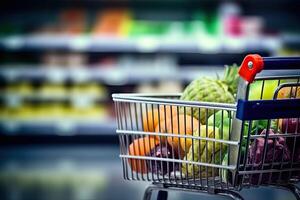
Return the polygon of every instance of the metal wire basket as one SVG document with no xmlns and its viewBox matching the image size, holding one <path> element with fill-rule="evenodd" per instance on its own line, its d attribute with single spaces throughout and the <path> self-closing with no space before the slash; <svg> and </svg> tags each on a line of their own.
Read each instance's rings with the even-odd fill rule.
<svg viewBox="0 0 300 200">
<path fill-rule="evenodd" d="M 181 94 L 113 94 L 117 119 L 117 132 L 120 144 L 120 155 L 122 162 L 124 179 L 131 180 L 149 181 L 165 187 L 227 194 L 236 198 L 242 198 L 237 194 L 233 192 L 245 187 L 265 185 L 288 186 L 299 181 L 300 175 L 300 73 L 300 58 L 263 58 L 257 55 L 248 55 L 244 60 L 240 68 L 240 80 L 235 104 L 185 101 L 179 100 Z M 291 187 L 295 194 L 299 196 L 295 187 Z M 150 198 L 148 190 L 145 195 L 146 200 Z M 285 71 L 267 71 L 270 70 L 285 69 Z M 166 193 L 162 193 L 161 197 L 166 198 Z M 199 119 L 204 118 L 200 123 L 195 116 Z M 263 73 L 258 73 L 263 69 Z"/>
</svg>

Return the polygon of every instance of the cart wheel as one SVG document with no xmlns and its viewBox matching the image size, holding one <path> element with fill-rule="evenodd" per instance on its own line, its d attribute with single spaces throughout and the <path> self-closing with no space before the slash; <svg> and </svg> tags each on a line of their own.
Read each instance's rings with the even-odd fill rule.
<svg viewBox="0 0 300 200">
<path fill-rule="evenodd" d="M 150 187 L 147 187 L 146 191 L 145 189 L 143 200 L 151 200 L 152 191 L 156 188 L 152 186 L 148 186 Z"/>
<path fill-rule="evenodd" d="M 215 189 L 215 193 L 219 195 L 228 197 L 234 200 L 244 200 L 244 199 L 239 193 L 234 191 L 228 190 L 217 189 L 216 191 Z"/>
<path fill-rule="evenodd" d="M 167 200 L 168 196 L 168 192 L 165 190 L 160 190 L 161 188 L 154 185 L 150 186 L 149 185 L 145 191 L 144 195 L 143 200 L 151 200 L 151 198 L 153 190 L 158 190 L 157 200 Z"/>
<path fill-rule="evenodd" d="M 163 190 L 159 190 L 158 193 L 157 200 L 167 200 L 168 198 L 168 192 Z"/>
<path fill-rule="evenodd" d="M 284 186 L 286 187 L 293 193 L 297 200 L 300 200 L 300 188 L 297 186 L 293 184 L 288 184 L 290 185 Z"/>
</svg>

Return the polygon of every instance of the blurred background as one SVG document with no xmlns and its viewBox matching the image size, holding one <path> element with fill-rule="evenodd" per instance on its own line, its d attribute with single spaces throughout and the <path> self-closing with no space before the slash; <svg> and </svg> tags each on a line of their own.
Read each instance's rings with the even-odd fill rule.
<svg viewBox="0 0 300 200">
<path fill-rule="evenodd" d="M 230 65 L 234 63 L 240 64 L 244 56 L 249 53 L 258 53 L 264 56 L 275 56 L 300 55 L 300 2 L 296 0 L 254 0 L 250 1 L 202 0 L 45 0 L 30 0 L 24 1 L 6 0 L 1 2 L 0 27 L 0 199 L 16 200 L 27 199 L 81 199 L 85 200 L 98 199 L 141 199 L 147 183 L 135 183 L 122 181 L 121 163 L 118 157 L 119 151 L 111 94 L 125 92 L 143 92 L 168 93 L 179 92 L 192 80 L 199 76 L 215 76 L 222 73 L 225 64 Z M 254 194 L 256 199 L 294 199 L 285 192 L 265 188 L 253 191 L 247 190 L 241 192 L 246 198 Z M 171 199 L 194 199 L 195 196 L 172 193 Z"/>
</svg>

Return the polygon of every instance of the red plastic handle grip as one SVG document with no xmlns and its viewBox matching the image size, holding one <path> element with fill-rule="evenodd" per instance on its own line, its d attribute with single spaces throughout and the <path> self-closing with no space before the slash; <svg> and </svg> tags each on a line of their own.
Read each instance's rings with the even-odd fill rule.
<svg viewBox="0 0 300 200">
<path fill-rule="evenodd" d="M 257 54 L 248 54 L 244 59 L 241 65 L 239 70 L 239 74 L 242 78 L 250 83 L 254 80 L 257 73 L 261 72 L 264 66 L 264 62 L 263 57 Z"/>
</svg>

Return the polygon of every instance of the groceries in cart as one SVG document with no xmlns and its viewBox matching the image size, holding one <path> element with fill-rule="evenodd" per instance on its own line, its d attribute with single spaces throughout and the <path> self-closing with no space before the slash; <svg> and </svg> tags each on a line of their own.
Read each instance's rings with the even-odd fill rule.
<svg viewBox="0 0 300 200">
<path fill-rule="evenodd" d="M 202 157 L 197 158 L 190 153 L 192 144 L 194 141 L 192 138 L 176 137 L 176 135 L 186 135 L 206 137 L 206 132 L 210 138 L 229 139 L 229 125 L 231 118 L 227 112 L 223 112 L 215 113 L 216 120 L 212 117 L 208 117 L 212 115 L 213 110 L 207 109 L 194 109 L 190 107 L 180 106 L 156 105 L 144 104 L 142 110 L 142 117 L 143 131 L 147 132 L 162 133 L 169 133 L 170 137 L 152 135 L 147 137 L 135 139 L 130 146 L 132 149 L 139 140 L 145 140 L 146 143 L 153 138 L 155 146 L 149 149 L 144 145 L 144 141 L 140 142 L 139 148 L 145 148 L 148 150 L 146 154 L 142 154 L 139 150 L 129 152 L 130 154 L 138 156 L 149 156 L 167 158 L 171 157 L 175 159 L 190 160 L 196 159 L 198 162 Z M 226 68 L 226 74 L 224 79 L 201 78 L 194 81 L 186 88 L 180 99 L 190 101 L 221 102 L 230 103 L 234 103 L 234 99 L 237 89 L 237 83 L 238 79 L 237 66 L 235 66 Z M 169 165 L 170 169 L 158 170 L 161 174 L 165 174 L 179 168 L 179 163 L 176 163 L 176 167 Z M 210 144 L 206 144 L 210 154 L 218 152 L 220 148 L 220 145 L 213 151 L 211 146 L 213 142 Z M 130 165 L 135 172 L 145 172 L 145 168 L 136 169 L 135 165 L 130 159 Z M 202 145 L 201 149 L 204 153 L 205 145 L 205 141 L 201 141 Z M 180 166 L 183 173 L 189 172 L 184 169 L 185 165 Z M 221 136 L 221 131 L 217 130 L 222 127 L 222 133 L 225 134 Z M 225 114 L 222 117 L 224 124 L 221 121 L 221 115 Z M 157 170 L 154 166 L 152 172 Z M 197 148 L 197 144 L 195 144 L 193 148 Z M 214 123 L 216 123 L 217 127 L 214 127 Z M 208 123 L 206 127 L 206 119 Z M 147 162 L 150 163 L 153 165 L 153 162 Z"/>
<path fill-rule="evenodd" d="M 226 67 L 224 76 L 220 78 L 200 77 L 189 84 L 181 94 L 113 94 L 117 119 L 117 132 L 120 144 L 120 156 L 122 163 L 124 179 L 129 180 L 150 181 L 154 184 L 146 189 L 144 199 L 150 199 L 153 190 L 158 189 L 158 199 L 167 199 L 167 191 L 174 190 L 180 190 L 225 195 L 234 199 L 243 199 L 237 192 L 243 188 L 264 185 L 280 186 L 290 190 L 300 200 L 300 189 L 296 185 L 300 180 L 300 57 L 288 57 L 284 58 L 268 57 L 262 57 L 256 54 L 246 55 L 240 67 L 235 65 Z"/>
<path fill-rule="evenodd" d="M 210 180 L 215 187 L 219 183 L 236 186 L 249 184 L 253 185 L 268 184 L 300 178 L 300 128 L 300 114 L 290 109 L 284 111 L 285 106 L 279 107 L 284 100 L 300 99 L 300 77 L 299 73 L 292 75 L 252 77 L 253 81 L 242 80 L 238 65 L 225 66 L 225 72 L 222 78 L 200 77 L 189 84 L 181 94 L 162 94 L 158 95 L 150 94 L 134 94 L 114 95 L 117 117 L 122 161 L 125 179 L 134 180 L 145 180 L 157 182 L 203 186 L 208 187 Z M 270 115 L 258 109 L 261 105 L 274 107 L 276 115 L 272 116 L 273 110 L 270 110 Z M 238 106 L 243 103 L 245 107 L 249 101 L 254 109 L 245 111 Z M 297 100 L 298 105 L 293 105 L 298 111 L 300 106 Z M 285 118 L 279 116 L 290 116 Z M 242 113 L 245 117 L 240 117 Z"/>
</svg>

